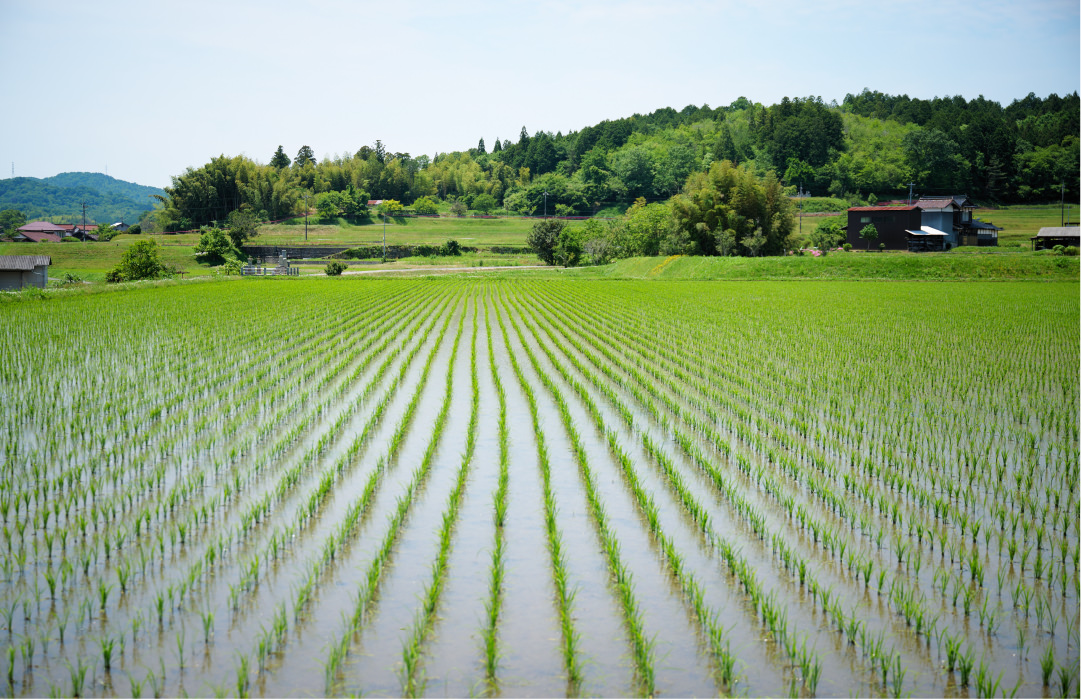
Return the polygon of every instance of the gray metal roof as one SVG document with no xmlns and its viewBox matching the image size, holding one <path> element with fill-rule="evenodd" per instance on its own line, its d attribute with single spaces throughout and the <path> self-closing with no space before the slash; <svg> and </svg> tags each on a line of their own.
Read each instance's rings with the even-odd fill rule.
<svg viewBox="0 0 1081 699">
<path fill-rule="evenodd" d="M 1074 226 L 1069 226 L 1065 227 L 1042 227 L 1036 237 L 1052 237 L 1056 238 L 1071 237 L 1081 237 L 1081 228 Z"/>
<path fill-rule="evenodd" d="M 30 271 L 37 266 L 47 266 L 51 264 L 51 257 L 44 255 L 0 255 L 0 270 Z"/>
</svg>

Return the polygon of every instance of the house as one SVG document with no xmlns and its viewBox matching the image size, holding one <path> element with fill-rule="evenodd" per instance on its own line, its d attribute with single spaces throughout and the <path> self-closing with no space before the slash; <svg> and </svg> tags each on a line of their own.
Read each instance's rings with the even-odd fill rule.
<svg viewBox="0 0 1081 699">
<path fill-rule="evenodd" d="M 131 227 L 122 221 L 110 225 L 110 229 L 120 232 L 125 232 Z"/>
<path fill-rule="evenodd" d="M 933 227 L 946 233 L 946 249 L 962 245 L 981 246 L 996 246 L 998 241 L 998 232 L 1002 229 L 990 223 L 984 222 L 971 216 L 976 207 L 966 195 L 922 197 L 915 203 L 923 210 L 922 225 Z"/>
<path fill-rule="evenodd" d="M 859 237 L 859 232 L 869 223 L 874 223 L 880 237 L 870 245 L 873 249 L 880 242 L 888 249 L 914 251 L 943 251 L 962 245 L 997 245 L 999 227 L 972 217 L 975 206 L 965 195 L 922 197 L 914 204 L 891 204 L 867 207 L 853 207 L 848 210 L 847 242 L 857 248 L 865 247 L 867 243 Z"/>
<path fill-rule="evenodd" d="M 1061 227 L 1042 227 L 1037 235 L 1031 238 L 1033 250 L 1050 249 L 1057 245 L 1081 247 L 1081 228 L 1074 226 L 1065 226 Z"/>
<path fill-rule="evenodd" d="M 72 236 L 82 241 L 90 240 L 97 241 L 99 238 L 98 230 L 102 227 L 92 223 L 87 223 L 85 224 L 78 224 L 74 226 Z"/>
<path fill-rule="evenodd" d="M 66 232 L 61 226 L 44 221 L 37 221 L 25 225 L 16 229 L 14 240 L 17 242 L 60 242 L 62 235 Z"/>
<path fill-rule="evenodd" d="M 46 287 L 48 280 L 48 268 L 51 263 L 51 257 L 44 255 L 0 255 L 0 290 L 5 291 L 17 290 L 27 286 Z"/>
</svg>

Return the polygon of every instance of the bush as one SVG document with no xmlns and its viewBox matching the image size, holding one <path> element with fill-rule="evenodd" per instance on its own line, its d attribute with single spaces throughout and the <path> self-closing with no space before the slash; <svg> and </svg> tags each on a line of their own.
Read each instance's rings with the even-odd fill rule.
<svg viewBox="0 0 1081 699">
<path fill-rule="evenodd" d="M 412 208 L 415 213 L 421 215 L 432 215 L 438 213 L 438 207 L 437 202 L 430 197 L 425 196 L 416 200 L 413 204 Z"/>
<path fill-rule="evenodd" d="M 162 262 L 159 255 L 159 246 L 152 240 L 141 240 L 134 243 L 124 252 L 118 265 L 106 275 L 106 281 L 110 282 L 129 281 L 148 279 L 154 279 L 166 276 L 172 272 Z"/>
<path fill-rule="evenodd" d="M 1075 257 L 1079 255 L 1079 246 L 1066 246 L 1064 249 L 1064 255 L 1069 256 L 1075 256 Z"/>
<path fill-rule="evenodd" d="M 846 242 L 842 247 L 845 252 L 849 252 L 852 251 L 853 247 L 851 243 Z"/>
<path fill-rule="evenodd" d="M 459 243 L 455 240 L 452 239 L 445 242 L 438 253 L 443 256 L 460 256 L 462 253 L 462 249 Z"/>
<path fill-rule="evenodd" d="M 346 270 L 347 266 L 345 263 L 338 261 L 332 261 L 325 266 L 324 270 L 327 276 L 339 276 Z"/>
<path fill-rule="evenodd" d="M 242 272 L 242 264 L 240 260 L 233 258 L 224 262 L 219 269 L 221 273 L 228 275 L 239 276 Z"/>
<path fill-rule="evenodd" d="M 473 201 L 472 206 L 473 209 L 486 214 L 488 213 L 497 207 L 497 203 L 494 197 L 487 193 L 478 195 Z"/>
<path fill-rule="evenodd" d="M 527 238 L 527 245 L 536 252 L 538 258 L 548 265 L 554 265 L 556 261 L 556 249 L 558 245 L 560 235 L 566 225 L 564 221 L 556 219 L 549 219 L 535 222 Z"/>
<path fill-rule="evenodd" d="M 194 248 L 195 256 L 199 261 L 208 263 L 212 265 L 218 265 L 231 260 L 238 260 L 243 256 L 232 238 L 227 232 L 217 228 L 203 229 L 199 240 Z"/>
<path fill-rule="evenodd" d="M 138 235 L 142 233 L 141 224 L 136 224 L 131 226 L 130 226 L 126 233 L 132 235 Z"/>
</svg>

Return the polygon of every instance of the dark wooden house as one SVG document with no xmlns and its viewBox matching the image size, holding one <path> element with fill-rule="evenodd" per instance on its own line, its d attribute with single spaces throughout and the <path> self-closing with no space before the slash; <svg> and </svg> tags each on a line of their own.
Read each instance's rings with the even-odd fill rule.
<svg viewBox="0 0 1081 699">
<path fill-rule="evenodd" d="M 919 231 L 921 227 L 921 210 L 917 205 L 909 206 L 875 206 L 853 207 L 848 210 L 847 242 L 857 249 L 878 249 L 880 244 L 884 244 L 886 249 L 895 250 L 909 250 L 909 230 Z M 869 242 L 860 237 L 860 232 L 867 224 L 873 224 L 878 232 L 878 239 Z"/>
</svg>

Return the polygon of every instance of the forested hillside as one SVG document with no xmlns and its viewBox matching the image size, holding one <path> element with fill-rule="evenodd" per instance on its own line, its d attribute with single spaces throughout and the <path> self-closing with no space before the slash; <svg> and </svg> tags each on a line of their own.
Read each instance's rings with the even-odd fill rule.
<svg viewBox="0 0 1081 699">
<path fill-rule="evenodd" d="M 515 140 L 496 138 L 466 150 L 417 156 L 390 151 L 382 141 L 318 161 L 307 145 L 291 160 L 280 147 L 266 166 L 241 156 L 216 158 L 175 178 L 158 224 L 167 229 L 189 228 L 225 218 L 229 211 L 243 206 L 266 218 L 285 217 L 302 209 L 304 197 L 325 216 L 363 216 L 367 199 L 395 199 L 408 206 L 421 197 L 461 201 L 465 209 L 487 210 L 494 207 L 522 214 L 590 215 L 606 209 L 623 212 L 633 201 L 666 202 L 675 196 L 689 196 L 692 176 L 709 172 L 713 163 L 727 160 L 764 182 L 771 171 L 790 195 L 800 187 L 814 195 L 833 195 L 853 202 L 904 196 L 912 182 L 916 194 L 963 193 L 985 203 L 1044 202 L 1058 199 L 1063 181 L 1069 198 L 1077 200 L 1079 156 L 1078 94 L 1040 98 L 1032 94 L 1005 107 L 982 98 L 968 101 L 961 97 L 922 100 L 865 91 L 838 104 L 811 97 L 788 99 L 769 107 L 741 98 L 728 106 L 669 108 L 600 123 L 566 134 L 522 129 Z"/>
<path fill-rule="evenodd" d="M 0 210 L 16 209 L 22 212 L 28 220 L 47 219 L 59 223 L 72 223 L 82 220 L 82 203 L 87 205 L 86 216 L 89 221 L 110 223 L 120 221 L 135 223 L 158 202 L 151 195 L 165 195 L 163 190 L 127 182 L 98 173 L 64 173 L 48 178 L 19 177 L 0 180 Z"/>
</svg>

